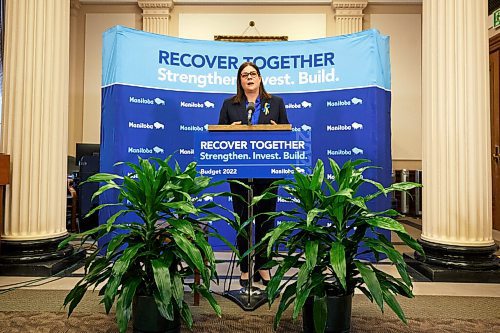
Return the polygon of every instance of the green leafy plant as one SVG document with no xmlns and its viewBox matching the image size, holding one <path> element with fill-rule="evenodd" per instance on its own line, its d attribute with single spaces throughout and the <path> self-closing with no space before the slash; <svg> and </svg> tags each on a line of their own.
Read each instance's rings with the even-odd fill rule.
<svg viewBox="0 0 500 333">
<path fill-rule="evenodd" d="M 99 205 L 87 215 L 107 207 L 118 207 L 118 211 L 109 218 L 106 223 L 95 228 L 70 237 L 60 244 L 60 248 L 76 238 L 81 238 L 82 245 L 91 237 L 96 241 L 107 235 L 111 238 L 101 256 L 97 250 L 88 257 L 85 267 L 86 274 L 66 296 L 64 303 L 70 315 L 88 289 L 103 284 L 100 292 L 107 314 L 116 300 L 116 316 L 120 332 L 125 332 L 131 315 L 133 299 L 136 294 L 153 296 L 158 309 L 162 316 L 169 320 L 173 320 L 175 314 L 179 314 L 190 328 L 193 322 L 189 306 L 184 299 L 184 279 L 198 271 L 203 280 L 199 285 L 193 284 L 188 285 L 207 299 L 217 315 L 221 316 L 221 309 L 209 290 L 211 280 L 217 280 L 215 258 L 213 251 L 207 240 L 207 236 L 214 236 L 222 240 L 234 250 L 234 247 L 211 227 L 211 221 L 225 220 L 237 230 L 239 221 L 236 215 L 234 221 L 211 211 L 218 205 L 208 198 L 231 195 L 225 192 L 213 193 L 204 192 L 210 187 L 221 183 L 212 181 L 209 177 L 197 176 L 196 163 L 190 163 L 183 171 L 176 162 L 174 168 L 169 166 L 170 156 L 164 160 L 153 158 L 148 160 L 139 158 L 138 163 L 123 163 L 133 170 L 132 174 L 124 177 L 114 174 L 99 173 L 89 178 L 88 182 L 97 182 L 104 183 L 94 195 L 93 198 L 107 191 L 115 191 L 117 195 L 117 202 Z M 130 219 L 126 222 L 116 222 L 117 218 L 123 215 L 122 220 Z"/>
<path fill-rule="evenodd" d="M 280 218 L 286 220 L 269 232 L 255 248 L 267 248 L 267 254 L 276 258 L 265 265 L 269 268 L 278 267 L 267 288 L 270 305 L 274 302 L 284 287 L 274 324 L 276 329 L 285 310 L 293 304 L 293 316 L 295 320 L 309 297 L 314 299 L 314 324 L 317 332 L 324 332 L 327 313 L 326 296 L 337 296 L 352 295 L 355 289 L 359 289 L 384 312 L 384 302 L 406 323 L 404 312 L 395 298 L 397 294 L 412 298 L 412 283 L 402 256 L 380 231 L 388 230 L 396 233 L 404 243 L 423 255 L 423 251 L 421 247 L 394 218 L 398 213 L 391 209 L 378 212 L 372 211 L 366 204 L 381 195 L 387 195 L 394 191 L 406 191 L 422 185 L 408 182 L 393 184 L 386 188 L 380 183 L 363 177 L 363 173 L 374 166 L 360 167 L 369 160 L 348 161 L 341 168 L 333 159 L 328 160 L 335 179 L 331 182 L 325 179 L 324 164 L 319 159 L 311 175 L 303 175 L 296 168 L 292 179 L 275 181 L 270 189 L 281 186 L 287 194 L 282 200 L 295 202 L 299 208 L 287 211 L 265 213 L 271 218 Z M 382 255 L 395 265 L 402 279 L 396 278 L 376 268 L 372 263 L 359 259 L 362 255 L 372 254 L 378 261 Z M 363 196 L 357 193 L 362 185 L 374 187 L 373 193 Z M 286 279 L 285 274 L 292 269 L 298 269 L 297 280 Z M 267 198 L 278 196 L 270 192 L 254 198 L 253 204 Z M 274 249 L 285 247 L 288 251 L 283 254 Z M 279 287 L 283 280 L 285 285 Z"/>
</svg>

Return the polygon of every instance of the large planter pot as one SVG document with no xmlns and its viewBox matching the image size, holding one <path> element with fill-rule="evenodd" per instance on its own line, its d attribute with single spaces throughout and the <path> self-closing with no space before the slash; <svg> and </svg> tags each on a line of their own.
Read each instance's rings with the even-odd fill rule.
<svg viewBox="0 0 500 333">
<path fill-rule="evenodd" d="M 345 296 L 327 296 L 327 313 L 325 333 L 349 333 L 350 331 L 351 318 L 352 300 L 353 295 L 347 295 Z M 304 333 L 317 333 L 314 328 L 313 303 L 313 299 L 311 296 L 306 302 L 303 308 L 303 327 Z"/>
<path fill-rule="evenodd" d="M 134 300 L 132 313 L 133 319 L 133 333 L 180 333 L 180 316 L 178 312 L 174 314 L 174 320 L 170 321 L 164 318 L 159 312 L 153 296 L 136 296 Z"/>
</svg>

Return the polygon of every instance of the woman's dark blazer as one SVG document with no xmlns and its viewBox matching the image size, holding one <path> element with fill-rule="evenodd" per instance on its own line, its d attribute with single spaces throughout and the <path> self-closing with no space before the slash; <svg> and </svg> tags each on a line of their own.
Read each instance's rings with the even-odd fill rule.
<svg viewBox="0 0 500 333">
<path fill-rule="evenodd" d="M 287 124 L 289 123 L 286 112 L 284 103 L 281 97 L 273 95 L 270 99 L 262 99 L 260 105 L 260 113 L 258 121 L 258 124 L 270 124 L 272 119 L 278 124 Z M 239 103 L 234 103 L 230 97 L 224 101 L 220 113 L 218 125 L 228 125 L 241 120 L 241 124 L 248 124 L 248 114 L 246 110 L 246 100 Z M 265 103 L 270 103 L 269 114 L 264 114 L 264 107 Z"/>
</svg>

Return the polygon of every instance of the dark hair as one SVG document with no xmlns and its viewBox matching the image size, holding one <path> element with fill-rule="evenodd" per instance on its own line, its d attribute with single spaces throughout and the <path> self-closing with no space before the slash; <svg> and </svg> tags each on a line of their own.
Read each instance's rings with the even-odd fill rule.
<svg viewBox="0 0 500 333">
<path fill-rule="evenodd" d="M 240 66 L 238 70 L 237 77 L 237 91 L 236 95 L 232 98 L 233 103 L 239 103 L 245 100 L 245 93 L 242 86 L 241 81 L 241 73 L 245 67 L 249 66 L 253 67 L 256 71 L 259 77 L 261 77 L 260 71 L 258 67 L 252 62 L 245 62 L 240 65 Z M 270 99 L 271 95 L 265 90 L 262 79 L 259 88 L 259 95 L 261 99 Z"/>
</svg>

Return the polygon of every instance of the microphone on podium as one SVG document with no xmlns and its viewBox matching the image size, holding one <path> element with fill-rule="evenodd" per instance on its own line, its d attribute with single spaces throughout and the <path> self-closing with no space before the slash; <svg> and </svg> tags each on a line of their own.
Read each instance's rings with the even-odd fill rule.
<svg viewBox="0 0 500 333">
<path fill-rule="evenodd" d="M 246 108 L 246 110 L 248 114 L 248 125 L 251 125 L 251 121 L 252 115 L 255 110 L 255 103 L 253 102 L 248 102 L 248 104 Z"/>
</svg>

